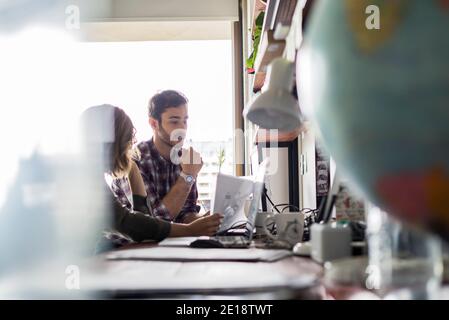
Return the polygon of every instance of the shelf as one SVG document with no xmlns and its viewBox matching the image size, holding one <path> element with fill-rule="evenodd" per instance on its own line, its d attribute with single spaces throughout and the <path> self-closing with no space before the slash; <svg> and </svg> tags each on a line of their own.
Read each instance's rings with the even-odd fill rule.
<svg viewBox="0 0 449 320">
<path fill-rule="evenodd" d="M 279 4 L 277 10 L 275 18 L 274 27 L 274 39 L 285 39 L 289 33 L 292 22 L 293 16 L 297 6 L 298 2 L 297 0 L 279 0 Z"/>
<path fill-rule="evenodd" d="M 254 78 L 253 89 L 253 93 L 255 93 L 259 92 L 264 84 L 266 76 L 266 73 L 262 72 L 257 72 L 259 73 L 255 73 Z"/>
<path fill-rule="evenodd" d="M 267 66 L 277 57 L 281 57 L 285 49 L 286 44 L 285 40 L 275 40 L 273 37 L 273 30 L 269 30 L 264 33 L 261 41 L 259 45 L 258 54 L 256 58 L 255 65 L 255 77 L 253 87 L 253 92 L 256 93 L 261 89 L 264 83 L 266 75 L 267 70 Z"/>
<path fill-rule="evenodd" d="M 259 159 L 264 156 L 264 152 L 270 148 L 275 148 L 275 150 L 269 150 L 267 154 L 271 152 L 282 154 L 280 165 L 284 168 L 288 168 L 288 172 L 276 172 L 277 177 L 282 177 L 284 181 L 289 181 L 287 192 L 278 192 L 284 196 L 288 194 L 287 202 L 303 206 L 315 207 L 317 202 L 315 191 L 316 185 L 314 171 L 306 175 L 308 166 L 314 166 L 311 161 L 316 159 L 308 160 L 305 155 L 310 155 L 309 159 L 315 155 L 315 149 L 313 131 L 309 122 L 305 118 L 303 123 L 294 130 L 286 132 L 278 131 L 276 135 L 270 135 L 270 131 L 260 128 L 256 125 L 251 126 L 251 135 L 245 140 L 252 151 L 257 150 Z M 302 41 L 303 19 L 303 10 L 309 10 L 312 0 L 267 0 L 262 28 L 262 33 L 254 62 L 251 66 L 253 74 L 248 77 L 247 96 L 249 105 L 256 97 L 258 92 L 267 85 L 269 79 L 265 80 L 268 66 L 276 57 L 282 57 L 291 62 L 296 62 L 297 54 Z M 250 0 L 248 3 L 250 14 L 254 7 L 255 0 Z M 297 99 L 296 89 L 292 87 L 292 95 Z M 248 38 L 252 35 L 250 30 L 247 34 Z M 295 85 L 297 80 L 292 79 Z M 280 190 L 277 184 L 275 189 Z M 306 188 L 298 188 L 305 185 Z M 302 191 L 307 188 L 306 192 Z"/>
<path fill-rule="evenodd" d="M 261 42 L 260 42 L 257 56 L 255 62 L 255 72 L 257 73 L 262 72 L 266 72 L 268 64 L 270 64 L 272 60 L 283 55 L 284 50 L 286 45 L 286 40 L 278 40 L 274 39 L 272 30 L 267 30 L 262 36 Z"/>
<path fill-rule="evenodd" d="M 265 14 L 263 26 L 262 31 L 264 32 L 268 30 L 272 30 L 274 29 L 274 25 L 275 15 L 277 11 L 279 4 L 279 0 L 267 0 L 267 4 Z"/>
<path fill-rule="evenodd" d="M 275 58 L 284 56 L 287 44 L 286 38 L 290 31 L 296 10 L 299 5 L 304 3 L 297 0 L 268 0 L 266 7 L 266 15 L 264 20 L 263 31 L 258 48 L 256 58 L 254 64 L 254 69 L 255 75 L 253 87 L 253 93 L 260 91 L 264 83 L 268 66 Z M 257 9 L 257 1 L 255 7 Z"/>
</svg>

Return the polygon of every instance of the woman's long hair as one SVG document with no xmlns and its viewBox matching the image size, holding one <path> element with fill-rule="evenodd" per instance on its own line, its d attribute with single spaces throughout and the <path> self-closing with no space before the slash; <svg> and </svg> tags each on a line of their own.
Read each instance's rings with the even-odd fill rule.
<svg viewBox="0 0 449 320">
<path fill-rule="evenodd" d="M 129 173 L 131 166 L 132 157 L 138 158 L 138 154 L 132 148 L 135 137 L 135 129 L 131 120 L 121 108 L 107 104 L 97 106 L 91 107 L 84 112 L 82 117 L 84 126 L 83 131 L 85 138 L 85 143 L 91 148 L 97 148 L 102 149 L 96 151 L 107 161 L 104 165 L 106 171 L 116 178 L 123 177 Z"/>
<path fill-rule="evenodd" d="M 112 162 L 113 166 L 111 171 L 114 177 L 120 177 L 128 174 L 131 168 L 131 164 L 132 158 L 135 153 L 132 147 L 134 142 L 135 136 L 135 129 L 131 120 L 127 114 L 121 109 L 114 106 L 115 139 L 112 155 Z"/>
</svg>

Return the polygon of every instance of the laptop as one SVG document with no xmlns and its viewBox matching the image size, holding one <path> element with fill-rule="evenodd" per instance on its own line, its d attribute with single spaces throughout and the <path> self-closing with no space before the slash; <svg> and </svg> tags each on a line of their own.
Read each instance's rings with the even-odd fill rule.
<svg viewBox="0 0 449 320">
<path fill-rule="evenodd" d="M 251 185 L 252 191 L 252 197 L 249 208 L 245 226 L 241 235 L 229 235 L 233 233 L 234 230 L 221 230 L 227 232 L 228 235 L 217 235 L 212 237 L 200 237 L 193 241 L 189 245 L 190 247 L 205 248 L 248 248 L 251 244 L 253 238 L 255 226 L 256 216 L 259 209 L 259 205 L 264 185 L 264 180 L 268 164 L 268 158 L 261 163 L 257 174 L 253 178 Z M 219 181 L 217 178 L 217 184 L 216 193 L 223 189 L 218 185 Z M 220 198 L 220 194 L 217 194 L 215 198 Z M 237 198 L 240 193 L 236 191 Z M 230 213 L 224 213 L 225 215 L 224 220 L 226 220 L 226 214 Z M 229 214 L 235 214 L 235 211 Z"/>
</svg>

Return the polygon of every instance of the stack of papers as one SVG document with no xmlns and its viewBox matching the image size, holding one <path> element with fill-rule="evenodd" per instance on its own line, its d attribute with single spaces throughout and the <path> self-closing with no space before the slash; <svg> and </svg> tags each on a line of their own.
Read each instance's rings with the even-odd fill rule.
<svg viewBox="0 0 449 320">
<path fill-rule="evenodd" d="M 161 247 L 187 247 L 189 246 L 191 242 L 192 242 L 199 238 L 197 237 L 175 237 L 171 238 L 167 238 L 157 244 Z"/>
<path fill-rule="evenodd" d="M 289 276 L 280 272 L 272 263 L 241 263 L 237 264 L 207 263 L 190 263 L 159 261 L 145 261 L 115 260 L 108 269 L 91 275 L 87 274 L 83 275 L 83 290 L 91 291 L 110 292 L 114 294 L 133 294 L 137 293 L 156 294 L 167 294 L 182 293 L 186 294 L 201 293 L 216 294 L 220 293 L 243 294 L 247 292 L 254 293 L 282 289 L 301 289 L 316 285 L 317 277 L 311 274 L 305 274 L 298 276 Z"/>
<path fill-rule="evenodd" d="M 168 261 L 232 261 L 255 262 L 259 261 L 272 262 L 292 255 L 292 252 L 287 250 L 271 250 L 255 248 L 234 249 L 234 248 L 219 249 L 211 248 L 195 248 L 171 246 L 160 246 L 157 247 L 134 249 L 113 252 L 108 254 L 106 257 L 110 260 L 120 260 L 124 259 L 143 260 Z"/>
</svg>

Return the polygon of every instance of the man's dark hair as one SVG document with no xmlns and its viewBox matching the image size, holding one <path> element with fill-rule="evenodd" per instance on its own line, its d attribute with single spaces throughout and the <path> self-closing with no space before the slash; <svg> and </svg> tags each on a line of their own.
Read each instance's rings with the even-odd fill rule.
<svg viewBox="0 0 449 320">
<path fill-rule="evenodd" d="M 148 107 L 148 116 L 154 118 L 160 122 L 162 113 L 168 108 L 174 107 L 178 107 L 184 105 L 188 103 L 188 100 L 181 92 L 173 90 L 166 90 L 156 94 L 150 99 Z"/>
</svg>

